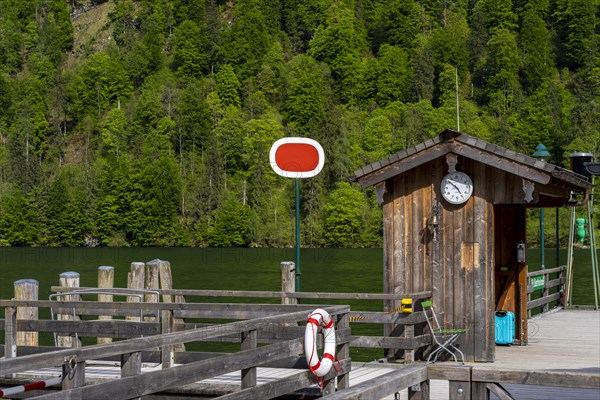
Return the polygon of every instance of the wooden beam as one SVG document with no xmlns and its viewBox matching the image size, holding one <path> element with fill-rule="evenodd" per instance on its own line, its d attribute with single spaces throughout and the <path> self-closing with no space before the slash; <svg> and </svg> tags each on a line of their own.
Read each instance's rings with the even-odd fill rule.
<svg viewBox="0 0 600 400">
<path fill-rule="evenodd" d="M 409 155 L 407 153 L 405 157 L 365 175 L 359 178 L 358 180 L 362 187 L 365 188 L 377 184 L 393 177 L 404 173 L 433 160 L 443 156 L 451 151 L 451 145 L 447 143 L 443 143 L 438 146 L 426 148 Z"/>
<path fill-rule="evenodd" d="M 515 400 L 515 399 L 505 388 L 500 385 L 496 383 L 489 383 L 487 384 L 486 385 L 487 389 L 501 400 Z"/>
<path fill-rule="evenodd" d="M 471 380 L 475 382 L 486 382 L 505 383 L 561 387 L 583 388 L 596 389 L 600 386 L 600 375 L 591 373 L 580 373 L 560 371 L 551 371 L 529 370 L 524 369 L 504 370 L 482 367 L 473 367 Z"/>
<path fill-rule="evenodd" d="M 513 160 L 485 151 L 455 142 L 451 147 L 452 152 L 490 166 L 521 177 L 528 180 L 545 185 L 549 183 L 552 177 L 551 173 L 533 167 L 528 165 L 519 163 Z"/>
<path fill-rule="evenodd" d="M 298 372 L 290 376 L 270 382 L 248 389 L 242 390 L 219 397 L 219 400 L 235 400 L 258 399 L 269 399 L 282 396 L 300 389 L 305 388 L 315 383 L 316 379 L 313 373 L 308 370 L 299 370 Z M 331 379 L 338 374 L 346 374 L 350 372 L 350 367 L 351 363 L 349 359 L 340 361 L 340 370 L 338 373 L 333 367 L 325 377 L 327 379 Z"/>
<path fill-rule="evenodd" d="M 162 289 L 157 291 L 162 295 L 188 296 L 209 297 L 238 297 L 261 298 L 278 298 L 282 297 L 304 299 L 326 299 L 371 300 L 394 300 L 403 298 L 422 299 L 431 297 L 431 291 L 426 291 L 414 293 L 398 293 L 394 294 L 382 293 L 363 293 L 321 292 L 297 292 L 293 293 L 289 292 L 271 291 L 247 291 L 225 290 L 203 290 L 181 289 Z M 70 291 L 62 287 L 58 286 L 52 286 L 50 291 L 57 292 Z M 80 289 L 95 289 L 88 287 L 83 287 Z M 300 307 L 308 307 L 305 305 L 300 305 Z"/>
<path fill-rule="evenodd" d="M 46 400 L 78 400 L 82 399 L 111 400 L 118 398 L 133 398 L 158 392 L 170 388 L 187 384 L 258 365 L 264 362 L 295 355 L 303 351 L 303 345 L 302 340 L 298 339 L 239 352 L 162 370 L 148 372 L 140 375 L 125 377 L 118 381 L 102 383 L 49 394 L 37 397 Z"/>
<path fill-rule="evenodd" d="M 371 399 L 375 400 L 393 394 L 413 385 L 418 384 L 428 379 L 427 374 L 427 366 L 423 365 L 413 365 L 394 371 L 351 387 L 323 397 L 323 399 L 333 400 L 338 399 L 362 399 L 367 400 Z"/>
<path fill-rule="evenodd" d="M 116 356 L 125 353 L 146 350 L 162 346 L 171 345 L 237 333 L 261 328 L 270 323 L 290 322 L 304 320 L 306 316 L 306 311 L 297 311 L 297 312 L 255 319 L 247 321 L 240 321 L 192 330 L 148 337 L 124 340 L 119 342 L 107 344 L 60 350 L 47 353 L 24 356 L 11 359 L 0 359 L 0 369 L 5 373 L 11 373 L 56 365 L 62 365 L 65 357 L 76 357 L 78 361 Z M 334 315 L 350 310 L 348 306 L 331 306 L 324 309 Z"/>
<path fill-rule="evenodd" d="M 100 320 L 78 321 L 56 320 L 39 320 L 35 321 L 23 320 L 18 322 L 17 326 L 19 331 L 54 332 L 64 334 L 69 334 L 76 333 L 81 336 L 94 337 L 128 338 L 160 334 L 160 328 L 158 323 L 143 323 L 125 320 Z"/>
<path fill-rule="evenodd" d="M 429 345 L 432 342 L 430 333 L 425 335 L 420 335 L 413 338 L 393 337 L 362 336 L 351 336 L 351 341 L 350 343 L 352 347 L 373 348 L 387 348 L 406 349 L 415 350 L 421 347 Z"/>
</svg>

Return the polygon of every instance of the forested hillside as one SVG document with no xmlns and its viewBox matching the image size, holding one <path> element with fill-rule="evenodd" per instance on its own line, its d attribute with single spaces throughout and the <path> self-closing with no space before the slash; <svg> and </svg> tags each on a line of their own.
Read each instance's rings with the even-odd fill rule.
<svg viewBox="0 0 600 400">
<path fill-rule="evenodd" d="M 372 194 L 346 182 L 345 177 L 361 166 L 457 126 L 455 80 L 458 84 L 461 131 L 530 155 L 538 143 L 545 143 L 557 164 L 565 164 L 566 155 L 575 150 L 600 154 L 600 58 L 598 54 L 600 0 L 100 0 L 0 0 L 0 246 L 47 245 L 51 246 L 116 245 L 153 246 L 293 246 L 294 227 L 294 182 L 273 174 L 267 157 L 272 142 L 284 136 L 306 136 L 318 140 L 325 149 L 326 165 L 317 178 L 301 180 L 303 246 L 373 246 L 381 243 L 381 211 Z"/>
</svg>

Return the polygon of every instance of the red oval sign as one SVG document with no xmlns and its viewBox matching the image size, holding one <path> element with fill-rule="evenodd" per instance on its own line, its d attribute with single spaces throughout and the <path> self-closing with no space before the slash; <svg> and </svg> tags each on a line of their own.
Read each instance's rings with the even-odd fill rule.
<svg viewBox="0 0 600 400">
<path fill-rule="evenodd" d="M 273 144 L 270 153 L 270 160 L 273 170 L 278 174 L 285 177 L 296 178 L 304 178 L 316 176 L 322 169 L 324 162 L 324 155 L 323 150 L 320 144 L 312 139 L 304 138 L 291 137 L 280 139 Z"/>
</svg>

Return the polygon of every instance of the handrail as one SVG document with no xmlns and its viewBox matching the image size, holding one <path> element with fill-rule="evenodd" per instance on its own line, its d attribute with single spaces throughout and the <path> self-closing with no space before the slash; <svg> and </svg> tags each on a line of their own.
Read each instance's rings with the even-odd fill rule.
<svg viewBox="0 0 600 400">
<path fill-rule="evenodd" d="M 527 273 L 527 287 L 526 285 L 527 302 L 526 306 L 528 319 L 532 317 L 532 310 L 538 307 L 542 307 L 541 313 L 546 313 L 550 311 L 549 304 L 556 302 L 556 308 L 561 306 L 562 287 L 565 282 L 564 272 L 566 271 L 566 266 L 559 266 L 559 267 L 531 272 Z M 540 287 L 532 285 L 532 280 L 538 277 L 542 277 L 543 281 L 543 285 Z M 534 299 L 530 296 L 537 291 L 541 291 L 541 297 Z M 550 279 L 550 274 L 557 274 L 557 278 L 550 280 Z M 550 293 L 550 289 L 556 289 L 554 292 Z"/>
</svg>

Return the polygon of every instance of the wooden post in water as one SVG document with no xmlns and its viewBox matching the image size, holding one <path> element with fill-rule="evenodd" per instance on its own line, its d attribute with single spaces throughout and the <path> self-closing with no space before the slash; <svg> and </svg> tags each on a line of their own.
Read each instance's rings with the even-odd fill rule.
<svg viewBox="0 0 600 400">
<path fill-rule="evenodd" d="M 131 262 L 131 269 L 128 275 L 128 280 L 127 287 L 133 289 L 144 289 L 145 273 L 145 263 L 141 262 Z M 132 296 L 127 298 L 127 302 L 141 302 L 140 298 L 136 296 Z M 131 320 L 141 322 L 140 317 L 130 316 L 132 317 L 127 317 L 127 320 Z"/>
<path fill-rule="evenodd" d="M 295 292 L 295 283 L 296 279 L 295 274 L 295 263 L 290 261 L 285 261 L 280 263 L 281 269 L 281 292 Z M 281 303 L 285 305 L 294 305 L 298 304 L 298 299 L 286 297 L 281 297 Z"/>
<path fill-rule="evenodd" d="M 110 266 L 100 266 L 98 269 L 98 288 L 105 288 L 110 289 L 114 287 L 114 267 Z M 113 302 L 113 296 L 106 294 L 98 294 L 98 302 Z M 98 337 L 96 342 L 99 344 L 112 342 L 112 338 Z M 111 320 L 113 316 L 99 315 L 98 318 L 100 320 Z"/>
<path fill-rule="evenodd" d="M 36 301 L 38 300 L 39 286 L 39 281 L 32 279 L 23 279 L 14 282 L 14 294 L 16 300 L 31 300 Z M 38 346 L 38 332 L 18 332 L 17 330 L 16 341 L 17 346 Z M 16 313 L 16 320 L 38 320 L 38 307 L 18 307 Z"/>
<path fill-rule="evenodd" d="M 145 272 L 145 289 L 152 290 L 158 290 L 160 285 L 160 271 L 159 266 L 162 261 L 158 259 L 156 259 L 146 263 Z M 145 302 L 152 303 L 159 303 L 159 297 L 155 294 L 145 294 Z M 156 322 L 158 319 L 154 317 L 147 317 L 143 319 L 146 322 Z"/>
<path fill-rule="evenodd" d="M 166 261 L 158 260 L 159 271 L 160 289 L 167 290 L 173 289 L 173 280 L 170 262 Z M 180 303 L 184 303 L 186 299 L 182 296 L 175 296 L 163 294 L 162 299 L 164 303 L 171 303 L 175 302 Z M 170 333 L 174 330 L 174 324 L 177 323 L 183 324 L 184 320 L 180 318 L 173 318 L 172 311 L 168 320 L 170 321 L 171 325 L 169 328 Z M 180 343 L 173 346 L 174 351 L 185 351 L 185 343 Z M 163 320 L 163 327 L 165 323 Z"/>
<path fill-rule="evenodd" d="M 80 287 L 80 274 L 76 272 L 64 272 L 59 275 L 59 285 L 62 287 L 67 287 L 76 289 Z M 62 336 L 58 336 L 58 347 L 81 347 L 81 343 L 77 337 Z M 79 318 L 74 312 L 71 314 L 58 314 L 58 320 L 79 320 Z M 81 299 L 79 295 L 71 295 L 67 296 L 63 296 L 59 297 L 59 300 L 64 301 L 78 301 Z"/>
</svg>

